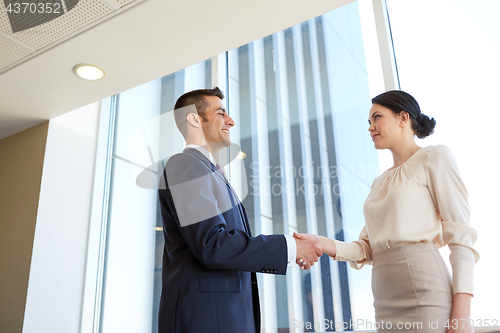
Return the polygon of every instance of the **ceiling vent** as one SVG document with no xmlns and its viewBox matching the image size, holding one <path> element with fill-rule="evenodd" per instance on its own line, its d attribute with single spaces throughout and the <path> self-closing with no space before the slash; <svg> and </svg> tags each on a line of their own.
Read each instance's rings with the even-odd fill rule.
<svg viewBox="0 0 500 333">
<path fill-rule="evenodd" d="M 93 26 L 143 1 L 144 0 L 0 0 L 0 73 L 5 71 Z"/>
</svg>

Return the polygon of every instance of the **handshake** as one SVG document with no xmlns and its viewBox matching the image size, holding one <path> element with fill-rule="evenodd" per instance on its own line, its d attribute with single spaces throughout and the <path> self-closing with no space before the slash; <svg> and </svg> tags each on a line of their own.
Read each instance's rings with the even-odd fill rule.
<svg viewBox="0 0 500 333">
<path fill-rule="evenodd" d="M 304 234 L 294 233 L 294 237 L 296 242 L 297 247 L 297 251 L 296 262 L 300 267 L 302 269 L 309 269 L 318 261 L 321 256 L 325 253 L 331 256 L 335 256 L 336 250 L 335 243 L 330 239 L 324 237 L 311 234 Z"/>
</svg>

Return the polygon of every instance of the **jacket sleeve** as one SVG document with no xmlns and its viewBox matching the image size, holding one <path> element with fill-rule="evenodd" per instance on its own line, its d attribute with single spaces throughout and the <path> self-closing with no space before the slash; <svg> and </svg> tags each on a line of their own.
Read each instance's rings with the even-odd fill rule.
<svg viewBox="0 0 500 333">
<path fill-rule="evenodd" d="M 171 210 L 174 214 L 182 235 L 190 250 L 202 266 L 211 269 L 248 271 L 285 274 L 287 265 L 287 247 L 285 237 L 281 235 L 260 235 L 252 238 L 243 230 L 246 217 L 240 207 L 241 203 L 237 197 L 228 191 L 222 191 L 215 185 L 216 177 L 204 163 L 190 154 L 180 154 L 172 157 L 167 164 L 165 169 L 168 185 L 165 193 Z M 227 218 L 235 219 L 231 225 L 241 225 L 241 228 L 228 228 Z"/>
</svg>

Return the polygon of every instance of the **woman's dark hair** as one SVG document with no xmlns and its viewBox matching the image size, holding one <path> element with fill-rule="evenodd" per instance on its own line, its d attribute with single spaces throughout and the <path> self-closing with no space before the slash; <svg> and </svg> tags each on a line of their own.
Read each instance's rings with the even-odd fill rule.
<svg viewBox="0 0 500 333">
<path fill-rule="evenodd" d="M 391 110 L 396 114 L 398 114 L 402 111 L 408 112 L 412 121 L 412 128 L 417 137 L 422 139 L 432 134 L 437 121 L 433 118 L 430 118 L 421 112 L 419 105 L 415 99 L 409 94 L 403 91 L 397 90 L 392 90 L 383 93 L 373 98 L 371 103 L 383 106 Z"/>
</svg>

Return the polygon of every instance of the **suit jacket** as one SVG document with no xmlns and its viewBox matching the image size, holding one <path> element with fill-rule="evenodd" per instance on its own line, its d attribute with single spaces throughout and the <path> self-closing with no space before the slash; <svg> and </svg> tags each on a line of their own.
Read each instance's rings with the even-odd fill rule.
<svg viewBox="0 0 500 333">
<path fill-rule="evenodd" d="M 252 237 L 245 208 L 226 179 L 202 153 L 195 149 L 187 148 L 183 153 L 172 156 L 165 167 L 160 183 L 159 198 L 164 229 L 165 243 L 163 258 L 162 283 L 162 290 L 159 313 L 159 333 L 183 333 L 214 332 L 227 333 L 260 332 L 260 311 L 256 276 L 255 271 L 285 275 L 287 264 L 287 247 L 284 235 L 276 235 Z"/>
</svg>

